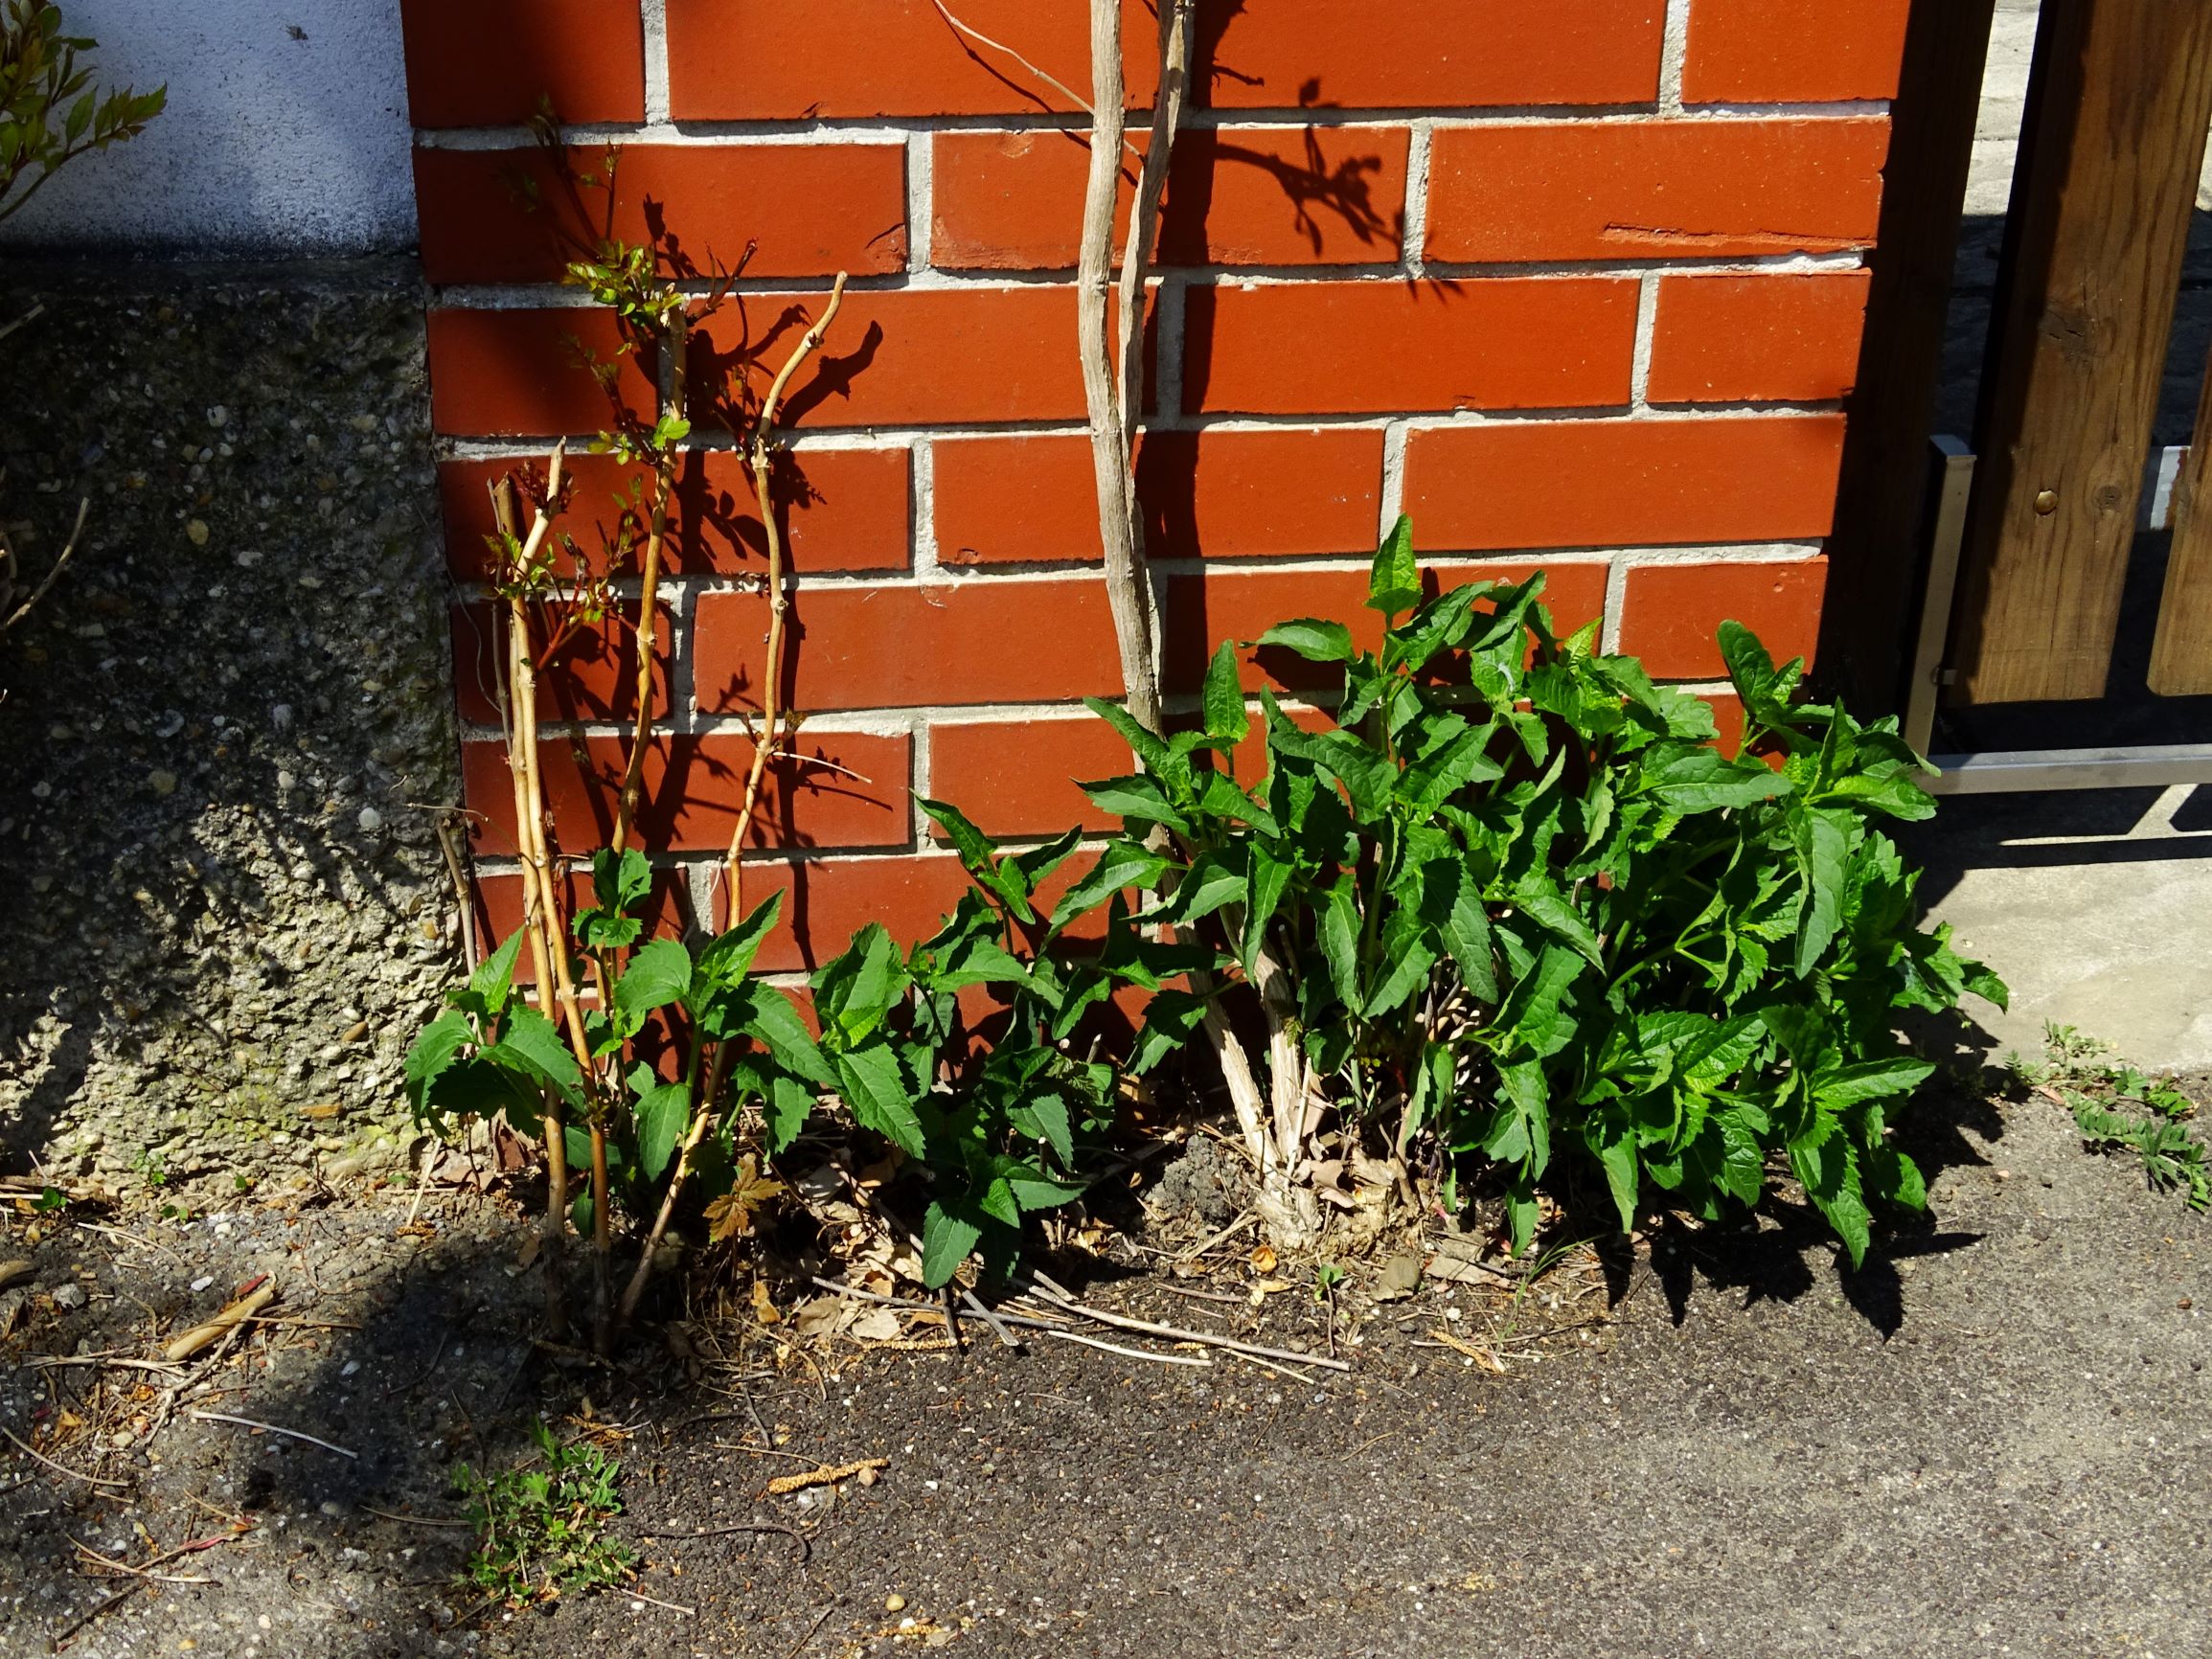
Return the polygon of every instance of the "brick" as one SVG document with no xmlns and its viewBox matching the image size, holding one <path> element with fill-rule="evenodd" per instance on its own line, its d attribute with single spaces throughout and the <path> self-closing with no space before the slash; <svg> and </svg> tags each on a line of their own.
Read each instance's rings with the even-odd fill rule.
<svg viewBox="0 0 2212 1659">
<path fill-rule="evenodd" d="M 898 448 L 788 450 L 782 506 L 787 564 L 797 572 L 903 569 L 910 563 L 910 451 Z M 676 518 L 664 558 L 671 572 L 691 574 L 758 572 L 765 559 L 765 543 L 747 464 L 727 450 L 691 453 L 678 479 Z M 628 481 L 646 476 L 611 457 L 586 454 L 570 457 L 568 466 L 577 483 L 559 525 L 589 556 L 602 559 L 610 541 L 615 545 L 617 571 L 635 571 L 644 542 L 625 526 Z M 459 580 L 482 580 L 490 568 L 485 539 L 494 530 L 488 488 L 518 463 L 496 461 L 445 461 L 438 469 L 451 570 Z M 543 463 L 522 463 L 542 482 Z M 560 557 L 562 574 L 573 572 L 574 560 Z"/>
<path fill-rule="evenodd" d="M 1010 56 L 963 38 L 931 0 L 667 0 L 673 110 L 677 120 L 784 120 L 1070 112 L 1078 107 Z M 1088 9 L 1083 0 L 963 0 L 951 10 L 974 30 L 1007 45 L 1087 101 L 1089 88 Z M 1154 24 L 1140 0 L 1125 0 L 1125 55 L 1131 107 L 1149 108 L 1152 100 Z"/>
<path fill-rule="evenodd" d="M 1777 661 L 1813 656 L 1828 569 L 1823 557 L 1789 563 L 1730 563 L 1654 565 L 1631 568 L 1626 577 L 1620 641 L 1620 650 L 1642 660 L 1653 676 L 1669 679 L 1724 678 L 1725 669 L 1715 639 L 1720 625 L 1724 620 L 1738 621 L 1757 633 Z"/>
<path fill-rule="evenodd" d="M 1382 433 L 1356 428 L 1148 434 L 1139 445 L 1139 490 L 1146 516 L 1148 551 L 1152 557 L 1322 556 L 1369 552 L 1377 538 L 1382 459 Z M 1031 561 L 1098 562 L 1101 557 L 1090 445 L 1082 436 L 951 438 L 935 443 L 935 519 L 939 559 L 950 565 Z"/>
<path fill-rule="evenodd" d="M 635 123 L 645 116 L 643 33 L 637 0 L 400 0 L 406 74 L 413 125 L 425 127 L 517 125 L 531 118 L 546 99 L 565 123 Z"/>
<path fill-rule="evenodd" d="M 1650 400 L 1658 403 L 1840 400 L 1854 389 L 1871 276 L 1863 270 L 1813 275 L 1667 277 L 1660 282 L 1649 387 Z"/>
<path fill-rule="evenodd" d="M 1486 0 L 1473 18 L 1466 0 L 1201 0 L 1197 83 L 1215 108 L 1385 107 L 1647 103 L 1657 96 L 1664 24 L 1664 0 Z"/>
<path fill-rule="evenodd" d="M 1773 102 L 1885 100 L 1897 96 L 1911 0 L 1698 0 L 1691 10 L 1683 80 L 1684 98 L 1689 102 Z"/>
<path fill-rule="evenodd" d="M 1710 419 L 1507 423 L 1414 432 L 1409 441 L 1404 500 L 1425 545 L 1467 550 L 1625 546 L 1805 539 L 1826 534 L 1832 526 L 1845 424 L 1841 416 L 1746 417 Z"/>
<path fill-rule="evenodd" d="M 628 243 L 658 246 L 670 259 L 707 273 L 740 263 L 752 278 L 794 278 L 900 271 L 906 267 L 904 148 L 896 144 L 815 146 L 775 145 L 673 146 L 637 144 L 621 147 L 612 190 L 582 189 L 585 226 L 565 198 L 554 161 L 538 148 L 471 150 L 419 148 L 414 157 L 423 274 L 434 284 L 559 281 L 573 254 L 562 237 L 601 237 L 611 205 L 614 234 Z M 580 178 L 603 174 L 608 151 L 597 146 L 569 150 L 569 170 Z"/>
<path fill-rule="evenodd" d="M 1318 616 L 1346 623 L 1361 649 L 1380 649 L 1384 625 L 1380 613 L 1365 609 L 1369 574 L 1361 569 L 1295 572 L 1238 569 L 1172 578 L 1168 582 L 1163 622 L 1163 678 L 1171 691 L 1197 691 L 1214 651 L 1223 640 L 1253 641 L 1279 621 Z M 1603 613 L 1607 577 L 1605 567 L 1594 563 L 1549 566 L 1545 602 L 1562 630 L 1578 627 Z M 1327 666 L 1310 664 L 1288 652 L 1273 649 L 1245 654 L 1247 690 L 1268 685 L 1290 692 L 1333 688 L 1341 683 L 1340 673 Z M 1527 562 L 1430 565 L 1432 592 L 1479 580 L 1521 581 L 1538 567 Z"/>
<path fill-rule="evenodd" d="M 907 787 L 911 770 L 910 739 L 898 737 L 807 732 L 800 737 L 800 756 L 835 761 L 843 772 L 790 758 L 770 762 L 747 843 L 751 848 L 905 847 L 913 841 Z M 647 750 L 637 843 L 654 852 L 724 853 L 735 830 L 754 744 L 742 735 L 657 737 Z M 580 854 L 605 845 L 611 834 L 627 749 L 626 740 L 609 737 L 581 739 L 556 736 L 541 740 L 542 775 L 559 845 Z M 464 793 L 470 809 L 481 813 L 478 852 L 504 857 L 516 853 L 513 788 L 505 747 L 497 742 L 468 742 L 463 748 Z"/>
<path fill-rule="evenodd" d="M 1659 256 L 1750 256 L 1843 250 L 1870 245 L 1876 237 L 1889 131 L 1886 118 L 1525 124 L 1444 129 L 1435 134 L 1425 255 L 1432 261 L 1627 260 Z"/>
<path fill-rule="evenodd" d="M 1120 694 L 1119 660 L 1103 581 L 1091 579 L 1035 580 L 992 577 L 942 584 L 802 588 L 792 602 L 791 675 L 787 706 L 802 712 L 1008 702 L 1073 701 L 1089 694 Z M 697 695 L 703 709 L 731 713 L 755 708 L 765 615 L 764 599 L 749 594 L 707 594 L 699 599 L 693 644 Z"/>
<path fill-rule="evenodd" d="M 881 922 L 902 947 L 930 937 L 969 887 L 968 877 L 956 858 L 946 853 L 908 856 L 835 858 L 803 861 L 747 861 L 743 903 L 750 910 L 780 891 L 785 897 L 780 924 L 764 944 L 755 966 L 764 973 L 813 969 L 843 952 L 855 933 L 870 922 Z"/>
<path fill-rule="evenodd" d="M 593 308 L 563 307 L 537 309 L 432 309 L 426 318 L 433 430 L 450 436 L 553 436 L 595 433 L 610 425 L 611 404 L 580 352 L 600 362 L 615 361 L 624 341 L 611 312 Z M 627 405 L 649 421 L 658 416 L 655 373 L 624 355 L 618 384 Z"/>
<path fill-rule="evenodd" d="M 1135 765 L 1128 744 L 1104 722 L 1086 712 L 1077 717 L 933 724 L 930 732 L 930 796 L 953 804 L 992 836 L 1049 838 L 1080 824 L 1087 830 L 1118 829 L 1118 820 L 1095 807 L 1078 786 L 1078 781 L 1094 781 L 1131 773 Z"/>
<path fill-rule="evenodd" d="M 538 711 L 542 721 L 629 721 L 635 715 L 635 634 L 627 616 L 610 616 L 598 625 L 581 625 L 538 676 Z M 490 602 L 478 601 L 455 607 L 452 617 L 457 704 L 464 719 L 480 724 L 496 725 L 500 719 L 494 695 L 504 666 L 503 630 L 493 625 L 495 613 Z M 653 693 L 656 710 L 667 713 L 670 648 L 675 617 L 673 608 L 664 602 L 659 608 L 655 638 Z"/>
<path fill-rule="evenodd" d="M 1404 128 L 1345 127 L 1192 129 L 1179 138 L 1164 207 L 1158 255 L 1162 264 L 1305 265 L 1395 261 L 1402 248 L 1408 139 Z M 932 260 L 942 269 L 1073 269 L 1077 260 L 1089 150 L 1082 134 L 1053 131 L 943 133 L 934 140 Z M 1125 169 L 1121 213 L 1124 237 L 1134 184 Z"/>
<path fill-rule="evenodd" d="M 1638 294 L 1633 280 L 1584 278 L 1488 278 L 1429 283 L 1328 283 L 1195 287 L 1187 294 L 1185 407 L 1205 413 L 1344 414 L 1625 406 L 1630 399 Z"/>
<path fill-rule="evenodd" d="M 1027 284 L 1006 287 L 849 292 L 818 361 L 799 374 L 787 399 L 785 424 L 837 427 L 924 423 L 997 423 L 1026 420 L 1083 420 L 1085 407 L 1076 343 L 1076 300 L 1072 286 Z M 785 358 L 805 318 L 819 317 L 826 295 L 750 297 L 741 315 L 733 310 L 703 325 L 696 337 L 702 352 L 737 350 L 753 358 L 757 392 Z M 751 329 L 748 346 L 731 345 Z"/>
</svg>

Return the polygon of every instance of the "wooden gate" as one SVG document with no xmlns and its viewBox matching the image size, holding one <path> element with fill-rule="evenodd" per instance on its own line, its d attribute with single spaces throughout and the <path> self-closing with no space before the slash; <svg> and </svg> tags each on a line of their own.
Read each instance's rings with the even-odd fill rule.
<svg viewBox="0 0 2212 1659">
<path fill-rule="evenodd" d="M 2156 555 L 2145 525 L 2174 529 L 2147 671 L 2132 670 L 2132 691 L 2169 699 L 2212 694 L 2212 374 L 2207 374 L 2194 448 L 2155 456 L 2154 430 L 2212 114 L 2212 0 L 2043 0 L 1973 441 L 1938 449 L 1936 509 L 1924 519 L 1917 586 L 1926 597 L 1917 651 L 1905 652 L 1907 733 L 1926 747 L 1940 705 L 1964 728 L 1977 716 L 2099 703 L 2113 692 L 2114 649 L 2132 561 Z M 1892 553 L 1853 559 L 1853 535 L 1865 542 L 1921 515 L 1915 472 L 1898 482 L 1900 457 L 1925 444 L 1992 0 L 1917 0 L 1882 237 L 1860 394 L 1857 467 L 1849 458 L 1836 553 L 1842 581 L 1830 602 L 1880 607 L 1880 587 L 1916 575 Z M 2212 781 L 2212 743 L 1950 756 L 1945 786 L 1954 789 Z M 1877 700 L 1897 655 L 1864 612 L 1841 625 L 1846 688 Z M 2095 710 L 2040 723 L 2095 731 Z"/>
</svg>

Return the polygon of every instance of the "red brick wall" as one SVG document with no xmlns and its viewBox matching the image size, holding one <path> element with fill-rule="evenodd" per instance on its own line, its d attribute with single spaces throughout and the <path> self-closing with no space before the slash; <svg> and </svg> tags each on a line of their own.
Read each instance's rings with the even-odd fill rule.
<svg viewBox="0 0 2212 1659">
<path fill-rule="evenodd" d="M 1562 622 L 1604 617 L 1607 641 L 1692 685 L 1715 679 L 1714 625 L 1738 616 L 1783 652 L 1811 651 L 1881 188 L 1907 0 L 1201 0 L 1199 103 L 1174 169 L 1153 307 L 1155 404 L 1141 466 L 1174 689 L 1187 692 L 1214 643 L 1302 611 L 1356 617 L 1365 555 L 1402 509 L 1447 580 L 1543 565 Z M 794 457 L 810 499 L 790 512 L 803 752 L 850 769 L 787 768 L 753 832 L 764 890 L 788 885 L 798 934 L 774 966 L 810 963 L 870 917 L 918 935 L 958 889 L 907 791 L 952 796 L 992 830 L 1036 835 L 1085 812 L 1068 781 L 1127 763 L 1073 702 L 1118 689 L 1090 493 L 1070 287 L 1085 157 L 1066 102 L 1010 58 L 964 44 L 929 0 L 405 0 L 432 371 L 456 578 L 481 574 L 482 484 L 506 462 L 603 425 L 603 403 L 565 342 L 605 338 L 606 320 L 574 305 L 539 221 L 517 211 L 513 180 L 542 170 L 517 122 L 548 92 L 582 145 L 623 144 L 621 222 L 642 230 L 650 199 L 688 248 L 730 258 L 757 243 L 740 297 L 756 334 L 849 268 L 854 290 L 828 349 L 832 373 L 801 393 Z M 670 705 L 649 769 L 649 834 L 703 880 L 733 827 L 763 648 L 758 509 L 733 456 L 704 452 L 690 471 L 665 637 Z M 618 643 L 548 691 L 547 717 L 576 721 L 554 794 L 570 849 L 597 839 L 624 707 Z M 1083 0 L 947 0 L 957 14 L 1071 86 L 1088 86 Z M 490 865 L 513 847 L 509 796 L 490 730 L 473 725 L 467 770 Z M 1132 88 L 1149 98 L 1150 12 L 1129 3 Z M 460 627 L 465 717 L 483 718 L 472 626 Z M 620 470 L 589 462 L 585 505 L 607 502 Z"/>
</svg>

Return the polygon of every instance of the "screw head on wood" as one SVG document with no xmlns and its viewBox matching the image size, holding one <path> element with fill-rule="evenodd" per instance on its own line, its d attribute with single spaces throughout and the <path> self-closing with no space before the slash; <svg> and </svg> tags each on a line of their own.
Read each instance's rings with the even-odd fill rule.
<svg viewBox="0 0 2212 1659">
<path fill-rule="evenodd" d="M 2034 506 L 2038 514 L 2046 516 L 2055 512 L 2059 503 L 2057 491 L 2046 489 L 2040 492 L 2035 499 Z"/>
</svg>

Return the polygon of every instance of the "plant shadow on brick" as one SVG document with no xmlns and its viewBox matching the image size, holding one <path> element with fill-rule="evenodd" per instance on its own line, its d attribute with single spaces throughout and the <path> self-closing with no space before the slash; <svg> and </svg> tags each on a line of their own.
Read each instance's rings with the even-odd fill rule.
<svg viewBox="0 0 2212 1659">
<path fill-rule="evenodd" d="M 1775 1154 L 1858 1263 L 1870 1246 L 1874 1204 L 1925 1205 L 1921 1171 L 1891 1144 L 1887 1114 L 1934 1072 L 1895 1034 L 1900 1010 L 1950 1011 L 1968 990 L 2002 1002 L 2002 984 L 1912 923 L 1913 875 L 1877 822 L 1933 812 L 1893 722 L 1861 725 L 1840 707 L 1793 702 L 1803 664 L 1778 668 L 1745 628 L 1723 624 L 1720 642 L 1745 713 L 1742 756 L 1723 757 L 1709 706 L 1595 648 L 1595 625 L 1561 638 L 1539 601 L 1543 581 L 1474 583 L 1427 598 L 1403 521 L 1376 557 L 1369 602 L 1387 624 L 1380 652 L 1359 651 L 1344 624 L 1318 618 L 1282 624 L 1257 641 L 1341 674 L 1333 720 L 1296 719 L 1263 693 L 1267 774 L 1248 792 L 1219 765 L 1249 734 L 1237 648 L 1223 645 L 1207 675 L 1202 730 L 1150 732 L 1113 704 L 1092 704 L 1132 745 L 1141 772 L 1085 787 L 1126 829 L 1103 855 L 1129 881 L 1170 893 L 1152 919 L 1211 942 L 1237 993 L 1225 1004 L 1197 989 L 1164 993 L 1153 1025 L 1233 1021 L 1266 1057 L 1265 1089 L 1233 1092 L 1270 1234 L 1298 1250 L 1431 1177 L 1446 1207 L 1459 1209 L 1466 1175 L 1492 1167 L 1504 1175 L 1505 1230 L 1516 1251 L 1537 1232 L 1539 1185 L 1580 1166 L 1601 1176 L 1626 1231 L 1649 1203 L 1711 1218 L 1760 1200 Z"/>
</svg>

